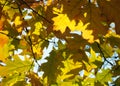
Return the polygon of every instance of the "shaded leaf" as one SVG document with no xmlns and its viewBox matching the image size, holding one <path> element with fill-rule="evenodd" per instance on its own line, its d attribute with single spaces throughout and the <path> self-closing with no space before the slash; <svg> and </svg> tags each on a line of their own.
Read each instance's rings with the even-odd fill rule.
<svg viewBox="0 0 120 86">
<path fill-rule="evenodd" d="M 45 58 L 47 59 L 47 62 L 42 64 L 40 68 L 43 72 L 44 71 L 43 77 L 45 77 L 43 78 L 47 77 L 47 83 L 50 85 L 55 83 L 58 76 L 61 72 L 60 68 L 63 67 L 63 62 L 62 64 L 63 57 L 61 56 L 61 52 L 58 52 L 54 50 L 54 51 L 51 52 L 49 57 Z"/>
<path fill-rule="evenodd" d="M 115 27 L 116 33 L 120 34 L 120 30 L 119 25 L 120 19 L 119 21 L 120 15 L 119 17 L 118 13 L 120 10 L 119 6 L 120 2 L 119 0 L 108 0 L 110 1 L 106 0 L 97 0 L 98 2 L 99 8 L 101 9 L 102 15 L 105 15 L 108 21 L 108 23 L 115 22 Z M 112 10 L 109 10 L 110 9 Z"/>
<path fill-rule="evenodd" d="M 44 85 L 40 82 L 40 78 L 34 73 L 30 73 L 28 76 L 30 79 L 30 83 L 31 81 L 32 86 L 42 86 Z"/>
</svg>

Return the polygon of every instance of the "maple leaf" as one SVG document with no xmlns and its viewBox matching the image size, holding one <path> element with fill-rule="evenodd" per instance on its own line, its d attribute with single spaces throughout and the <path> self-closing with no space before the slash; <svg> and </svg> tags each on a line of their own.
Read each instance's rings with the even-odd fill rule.
<svg viewBox="0 0 120 86">
<path fill-rule="evenodd" d="M 43 86 L 41 82 L 40 83 L 40 78 L 36 75 L 38 74 L 32 73 L 31 72 L 28 76 L 30 79 L 30 83 L 31 81 L 32 86 Z"/>
<path fill-rule="evenodd" d="M 9 86 L 14 86 L 14 84 L 18 83 L 20 81 L 24 81 L 25 84 L 25 80 L 23 79 L 25 79 L 25 75 L 24 74 L 20 74 L 22 75 L 15 73 L 17 74 L 12 74 L 8 76 L 5 78 L 3 78 L 2 83 L 0 85 L 2 86 L 6 86 L 11 85 Z"/>
<path fill-rule="evenodd" d="M 40 45 L 34 45 L 33 47 L 33 51 L 36 56 L 36 59 L 40 59 L 43 53 L 42 54 L 42 49 L 37 47 Z"/>
<path fill-rule="evenodd" d="M 118 77 L 120 73 L 119 72 L 119 64 L 120 66 L 119 56 L 116 57 L 119 59 L 112 60 L 116 65 L 110 65 L 113 67 L 110 69 L 106 69 L 102 66 L 106 65 L 104 63 L 111 63 L 111 61 L 109 62 L 108 58 L 113 59 L 113 55 L 120 55 L 120 28 L 119 30 L 120 16 L 117 14 L 120 10 L 119 6 L 120 0 L 46 0 L 0 0 L 0 62 L 0 75 L 2 79 L 0 85 L 3 86 L 32 86 L 30 85 L 37 86 L 41 85 L 50 86 L 89 86 L 87 85 L 94 86 L 100 86 L 108 84 L 109 81 L 113 82 L 117 85 L 119 85 L 119 77 L 116 81 L 112 80 L 112 77 Z M 43 60 L 45 52 L 41 52 L 48 49 L 52 48 L 48 56 L 45 58 L 46 62 L 39 65 L 38 60 Z M 21 49 L 20 55 L 16 54 L 16 50 Z M 44 72 L 44 74 L 39 76 L 40 71 Z M 115 27 L 110 26 L 114 23 Z M 39 68 L 36 71 L 36 65 Z M 24 60 L 20 59 L 24 57 Z M 95 77 L 91 77 L 92 74 Z M 33 68 L 34 65 L 35 71 Z M 57 42 L 56 37 L 58 40 Z"/>
<path fill-rule="evenodd" d="M 92 31 L 92 35 L 94 36 L 94 40 L 95 39 L 99 38 L 99 35 L 105 35 L 108 31 L 109 26 L 108 26 L 106 17 L 100 14 L 102 14 L 102 13 L 100 9 L 93 4 L 89 3 L 87 4 L 89 5 L 85 6 L 84 10 L 83 8 L 84 13 L 86 13 L 86 16 L 83 17 L 85 18 L 81 20 L 84 22 L 89 22 L 89 26 L 88 24 L 87 29 L 88 30 Z"/>
<path fill-rule="evenodd" d="M 31 66 L 32 62 L 31 63 L 30 59 L 26 59 L 23 61 L 16 55 L 15 57 L 14 55 L 14 60 L 13 61 L 9 60 L 8 59 L 5 63 L 7 64 L 4 66 L 0 66 L 0 75 L 2 76 L 6 76 L 15 72 L 22 73 L 28 72 L 32 65 Z M 13 65 L 14 65 L 14 66 L 13 67 Z"/>
<path fill-rule="evenodd" d="M 102 72 L 98 72 L 96 76 L 96 80 L 97 80 L 103 84 L 108 81 L 111 81 L 112 79 L 112 75 L 110 70 L 108 69 L 103 69 Z"/>
<path fill-rule="evenodd" d="M 45 58 L 47 59 L 47 62 L 42 64 L 40 68 L 40 70 L 44 71 L 43 77 L 46 78 L 47 78 L 47 83 L 50 85 L 55 83 L 57 78 L 57 77 L 61 72 L 60 68 L 63 67 L 63 62 L 62 64 L 63 57 L 61 56 L 61 52 L 57 53 L 58 52 L 54 50 L 54 51 L 51 52 L 49 57 Z"/>
<path fill-rule="evenodd" d="M 120 20 L 118 19 L 120 19 L 120 15 L 118 15 L 118 12 L 120 12 L 120 9 L 118 4 L 120 4 L 120 1 L 118 0 L 109 0 L 111 1 L 103 0 L 97 0 L 98 2 L 98 4 L 102 12 L 102 15 L 105 15 L 108 21 L 108 23 L 115 22 L 115 29 L 117 34 L 120 34 L 120 30 L 119 25 Z M 109 10 L 110 9 L 112 10 Z"/>
<path fill-rule="evenodd" d="M 53 18 L 52 20 L 54 21 L 54 26 L 53 30 L 60 30 L 63 34 L 65 31 L 66 27 L 68 27 L 73 31 L 75 28 L 75 21 L 70 21 L 66 14 L 62 14 L 58 15 L 58 16 Z"/>
<path fill-rule="evenodd" d="M 74 62 L 72 58 L 71 60 L 69 55 L 68 60 L 67 58 L 64 62 L 63 60 L 64 68 L 61 68 L 62 72 L 62 73 L 59 78 L 62 80 L 69 79 L 75 77 L 77 74 L 78 76 L 78 70 L 79 72 L 82 68 L 82 63 L 77 61 L 78 62 Z"/>
<path fill-rule="evenodd" d="M 14 19 L 15 28 L 18 32 L 22 32 L 22 26 L 21 26 L 23 22 L 24 21 L 22 21 L 20 16 L 16 16 L 15 21 Z"/>
<path fill-rule="evenodd" d="M 42 27 L 42 26 L 41 22 L 36 22 L 34 26 L 35 26 L 35 29 L 33 33 L 31 34 L 40 35 L 40 31 Z"/>
<path fill-rule="evenodd" d="M 109 43 L 110 43 L 113 48 L 115 44 L 117 46 L 120 48 L 120 44 L 119 46 L 120 40 L 120 35 L 118 35 L 114 33 L 108 32 L 110 33 L 106 34 L 105 38 L 106 38 Z M 113 42 L 113 40 L 114 40 L 114 41 Z"/>
<path fill-rule="evenodd" d="M 82 86 L 95 86 L 94 83 L 95 79 L 94 81 L 94 78 L 87 77 L 87 79 L 86 77 L 82 83 Z"/>
</svg>

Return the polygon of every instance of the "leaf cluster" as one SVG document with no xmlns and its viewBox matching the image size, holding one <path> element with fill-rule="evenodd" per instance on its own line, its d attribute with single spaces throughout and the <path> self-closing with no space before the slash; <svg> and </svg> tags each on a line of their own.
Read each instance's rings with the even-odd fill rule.
<svg viewBox="0 0 120 86">
<path fill-rule="evenodd" d="M 66 85 L 73 86 L 106 86 L 110 83 L 119 86 L 120 82 L 120 48 L 120 15 L 117 13 L 120 12 L 119 3 L 120 5 L 120 0 L 46 0 L 1 0 L 0 3 L 0 75 L 1 79 L 0 86 L 68 86 Z M 116 80 L 112 79 L 115 78 Z"/>
</svg>

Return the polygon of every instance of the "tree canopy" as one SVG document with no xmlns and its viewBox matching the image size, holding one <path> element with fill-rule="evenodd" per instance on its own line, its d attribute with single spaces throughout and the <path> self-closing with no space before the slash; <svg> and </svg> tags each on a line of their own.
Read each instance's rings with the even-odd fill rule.
<svg viewBox="0 0 120 86">
<path fill-rule="evenodd" d="M 114 84 L 114 86 L 119 86 L 120 84 L 120 24 L 120 14 L 119 16 L 120 9 L 119 4 L 120 6 L 120 0 L 0 0 L 0 78 L 1 78 L 0 82 L 0 86 L 68 86 L 107 86 L 110 84 Z M 47 51 L 49 55 L 45 57 Z M 50 51 L 50 47 L 52 48 Z"/>
</svg>

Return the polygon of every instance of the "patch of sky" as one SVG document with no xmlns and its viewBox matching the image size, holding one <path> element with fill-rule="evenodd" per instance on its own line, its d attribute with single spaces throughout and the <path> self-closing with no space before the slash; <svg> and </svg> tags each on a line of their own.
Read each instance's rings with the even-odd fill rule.
<svg viewBox="0 0 120 86">
<path fill-rule="evenodd" d="M 59 39 L 55 37 L 52 38 L 48 41 L 50 41 L 47 49 L 46 46 L 43 50 L 43 55 L 41 59 L 39 60 L 38 61 L 39 65 L 44 64 L 42 63 L 48 62 L 46 61 L 48 60 L 44 59 L 50 55 L 49 53 L 53 50 L 53 47 L 57 49 L 58 47 L 57 48 L 57 43 Z M 39 67 L 37 63 L 35 63 L 34 72 L 36 72 L 37 73 L 39 71 L 37 71 Z M 41 76 L 43 76 L 40 74 L 43 74 L 43 72 L 40 72 L 38 73 L 40 77 Z"/>
<path fill-rule="evenodd" d="M 111 22 L 109 30 L 112 30 L 110 31 L 115 32 L 115 28 L 114 30 L 115 26 L 115 23 L 113 22 Z"/>
<path fill-rule="evenodd" d="M 22 11 L 24 12 L 22 13 L 27 12 L 27 15 L 23 18 L 26 20 L 31 19 L 33 17 L 28 14 L 32 12 L 32 10 L 27 8 L 26 8 Z"/>
<path fill-rule="evenodd" d="M 84 70 L 81 70 L 79 73 L 79 74 L 82 78 L 84 75 Z"/>
<path fill-rule="evenodd" d="M 82 35 L 81 34 L 83 33 L 80 31 L 76 30 L 69 33 L 74 34 Z"/>
<path fill-rule="evenodd" d="M 102 68 L 107 69 L 107 68 L 112 69 L 113 66 L 114 65 L 117 65 L 116 64 L 115 60 L 116 61 L 119 60 L 117 52 L 114 52 L 113 56 L 109 58 L 107 58 L 105 59 L 109 61 L 110 63 L 109 64 L 107 61 L 104 62 L 104 63 L 102 67 Z M 111 62 L 113 64 L 112 66 L 111 63 L 110 65 Z"/>
</svg>

